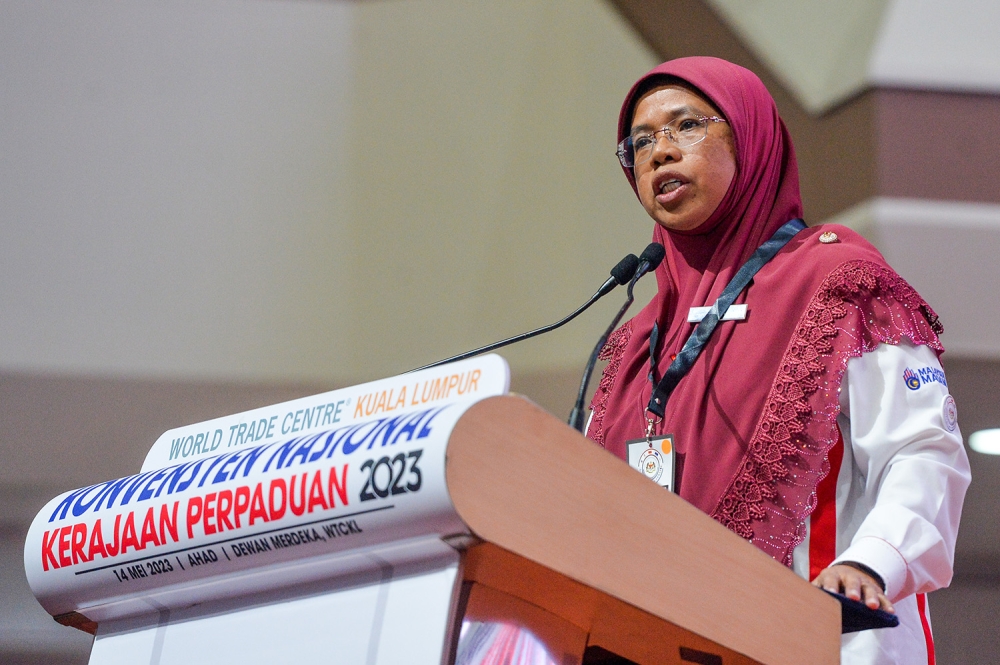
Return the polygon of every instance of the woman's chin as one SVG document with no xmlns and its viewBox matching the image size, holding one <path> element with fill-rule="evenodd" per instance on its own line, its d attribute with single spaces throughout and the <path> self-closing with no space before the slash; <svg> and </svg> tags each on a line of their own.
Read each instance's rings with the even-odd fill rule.
<svg viewBox="0 0 1000 665">
<path fill-rule="evenodd" d="M 707 218 L 698 217 L 683 215 L 660 215 L 654 216 L 654 221 L 660 226 L 668 231 L 683 232 L 689 232 L 695 230 L 707 221 Z"/>
</svg>

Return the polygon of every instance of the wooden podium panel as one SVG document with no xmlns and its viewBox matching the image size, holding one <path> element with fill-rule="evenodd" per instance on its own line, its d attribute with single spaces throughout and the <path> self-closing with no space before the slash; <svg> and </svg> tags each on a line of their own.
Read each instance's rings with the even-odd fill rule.
<svg viewBox="0 0 1000 665">
<path fill-rule="evenodd" d="M 721 656 L 724 663 L 838 663 L 840 646 L 840 604 L 684 501 L 667 492 L 529 401 L 513 395 L 489 398 L 471 407 L 453 429 L 447 450 L 446 475 L 450 495 L 460 517 L 482 542 L 465 552 L 465 579 L 521 599 L 564 619 L 588 634 L 588 642 L 641 663 L 680 663 L 680 646 Z"/>
<path fill-rule="evenodd" d="M 503 358 L 487 356 L 191 425 L 165 433 L 154 445 L 140 473 L 65 492 L 51 500 L 34 519 L 25 542 L 25 573 L 36 599 L 59 621 L 97 634 L 91 663 L 105 665 L 146 662 L 272 663 L 293 660 L 391 665 L 496 665 L 529 661 L 574 665 L 604 650 L 643 664 L 837 663 L 840 655 L 840 605 L 675 495 L 648 480 L 556 418 L 523 398 L 506 395 L 510 374 Z M 263 437 L 231 447 L 222 440 L 249 424 Z"/>
</svg>

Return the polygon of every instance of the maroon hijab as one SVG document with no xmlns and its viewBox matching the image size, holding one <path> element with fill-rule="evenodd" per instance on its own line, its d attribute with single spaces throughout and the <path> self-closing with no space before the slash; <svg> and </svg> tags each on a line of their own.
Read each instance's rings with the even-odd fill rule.
<svg viewBox="0 0 1000 665">
<path fill-rule="evenodd" d="M 750 307 L 747 321 L 721 323 L 693 366 L 672 395 L 657 433 L 673 433 L 678 457 L 678 490 L 681 496 L 788 566 L 792 550 L 804 537 L 804 520 L 815 506 L 815 487 L 828 471 L 827 452 L 838 441 L 839 386 L 849 358 L 904 337 L 939 350 L 937 318 L 916 292 L 888 267 L 875 249 L 847 228 L 828 226 L 803 230 L 760 272 L 738 301 Z M 629 136 L 634 105 L 652 77 L 672 76 L 690 84 L 719 109 L 733 131 L 737 165 L 736 176 L 718 208 L 704 224 L 691 232 L 673 232 L 657 226 L 653 238 L 666 247 L 666 258 L 657 269 L 658 292 L 648 306 L 614 333 L 602 355 L 609 361 L 592 404 L 595 413 L 587 435 L 624 460 L 626 440 L 644 435 L 645 407 L 651 394 L 649 339 L 654 322 L 660 330 L 657 377 L 661 377 L 694 328 L 686 319 L 690 307 L 711 305 L 746 259 L 784 223 L 802 215 L 794 148 L 774 102 L 761 81 L 751 71 L 717 58 L 693 57 L 662 63 L 638 81 L 626 97 L 619 120 L 618 140 Z M 824 231 L 837 234 L 834 243 L 818 240 Z M 630 183 L 637 188 L 631 169 L 624 169 Z"/>
</svg>

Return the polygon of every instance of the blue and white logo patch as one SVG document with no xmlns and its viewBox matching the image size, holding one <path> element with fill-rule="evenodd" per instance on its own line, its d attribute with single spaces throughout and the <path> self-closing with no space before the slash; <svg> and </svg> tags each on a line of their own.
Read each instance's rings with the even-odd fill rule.
<svg viewBox="0 0 1000 665">
<path fill-rule="evenodd" d="M 957 407 L 955 401 L 951 395 L 945 397 L 943 404 L 942 413 L 945 428 L 950 432 L 954 432 L 957 427 Z"/>
<path fill-rule="evenodd" d="M 944 372 L 940 368 L 932 367 L 925 367 L 919 368 L 915 371 L 907 366 L 903 373 L 903 379 L 906 386 L 911 390 L 917 390 L 924 385 L 935 382 L 939 383 L 947 387 L 947 383 Z"/>
</svg>

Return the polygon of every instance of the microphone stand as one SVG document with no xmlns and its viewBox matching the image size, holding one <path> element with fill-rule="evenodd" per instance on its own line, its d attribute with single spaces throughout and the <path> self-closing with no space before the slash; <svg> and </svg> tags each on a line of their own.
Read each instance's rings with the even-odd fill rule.
<svg viewBox="0 0 1000 665">
<path fill-rule="evenodd" d="M 635 274 L 640 262 L 634 255 L 629 254 L 620 261 L 611 271 L 612 275 L 590 299 L 570 314 L 555 323 L 463 353 L 411 370 L 407 373 L 418 371 L 465 359 L 543 334 L 559 327 L 569 322 L 585 311 L 599 299 L 606 295 L 617 286 L 632 278 L 629 288 L 630 297 Z"/>
<path fill-rule="evenodd" d="M 568 424 L 578 431 L 584 434 L 584 402 L 588 386 L 599 355 L 611 333 L 614 331 L 634 300 L 633 289 L 639 278 L 643 276 L 644 271 L 639 271 L 630 281 L 627 291 L 627 298 L 610 324 L 593 349 L 585 369 L 578 392 L 576 401 L 568 419 Z"/>
</svg>

